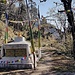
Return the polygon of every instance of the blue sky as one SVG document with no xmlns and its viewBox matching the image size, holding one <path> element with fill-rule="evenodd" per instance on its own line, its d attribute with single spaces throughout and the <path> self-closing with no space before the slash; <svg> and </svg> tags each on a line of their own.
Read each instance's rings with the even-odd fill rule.
<svg viewBox="0 0 75 75">
<path fill-rule="evenodd" d="M 48 0 L 45 2 L 41 2 L 40 4 L 40 0 L 34 0 L 32 1 L 36 2 L 38 8 L 38 4 L 39 5 L 40 11 L 40 15 L 43 15 L 44 17 L 49 15 L 46 13 L 49 12 L 49 9 L 56 8 L 54 10 L 57 12 L 59 11 L 57 10 L 62 10 L 63 8 L 63 6 L 58 6 L 56 7 L 56 4 L 53 2 L 61 3 L 61 1 L 59 0 Z M 53 21 L 47 21 L 50 23 L 54 25 L 56 25 L 56 23 Z M 75 0 L 71 0 L 74 2 L 75 2 Z M 74 6 L 75 9 L 75 4 L 73 4 Z M 50 19 L 52 17 L 47 18 Z M 57 22 L 58 25 L 60 23 Z M 28 1 L 29 0 L 27 0 L 27 1 Z M 55 19 L 56 19 L 56 18 L 55 17 Z M 60 27 L 60 26 L 59 25 L 59 27 Z"/>
<path fill-rule="evenodd" d="M 49 11 L 49 7 L 50 9 L 54 7 L 57 12 L 58 10 L 63 10 L 63 6 L 58 6 L 57 8 L 56 5 L 54 2 L 57 2 L 57 3 L 63 3 L 60 0 L 48 0 L 45 2 L 40 3 L 40 0 L 33 0 L 34 2 L 36 2 L 37 6 L 39 5 L 40 8 L 40 14 L 43 15 L 44 17 L 48 15 L 47 13 Z M 49 23 L 50 23 L 56 26 L 56 23 L 54 21 L 49 21 Z M 58 22 L 57 23 L 59 25 L 59 28 L 60 28 L 61 24 L 58 23 Z M 75 0 L 72 0 L 72 2 L 75 2 Z M 62 29 L 62 31 L 64 30 Z M 75 4 L 74 4 L 75 5 Z M 74 7 L 75 7 L 75 6 Z"/>
<path fill-rule="evenodd" d="M 56 6 L 56 4 L 52 2 L 62 3 L 61 2 L 60 0 L 48 0 L 45 2 L 41 2 L 40 4 L 40 0 L 34 0 L 32 1 L 36 2 L 36 4 L 40 6 L 40 11 L 41 15 L 47 16 L 47 14 L 46 14 L 49 10 L 49 8 L 52 8 Z M 75 0 L 72 1 L 74 2 Z"/>
<path fill-rule="evenodd" d="M 41 15 L 47 16 L 47 14 L 46 14 L 49 10 L 49 8 L 52 8 L 56 6 L 53 2 L 56 2 L 61 3 L 60 0 L 48 0 L 45 2 L 41 2 L 40 4 L 40 0 L 34 0 L 32 1 L 36 2 L 37 6 L 38 4 L 40 8 L 40 11 Z"/>
<path fill-rule="evenodd" d="M 60 0 L 46 0 L 46 2 L 41 2 L 40 4 L 40 0 L 34 0 L 32 1 L 36 2 L 38 8 L 38 4 L 40 8 L 40 14 L 44 16 L 47 16 L 47 12 L 49 11 L 49 7 L 50 8 L 56 7 L 56 4 L 52 2 L 62 3 L 61 2 Z M 75 0 L 71 0 L 74 2 L 75 2 Z M 27 0 L 27 1 L 28 1 L 29 0 Z M 17 5 L 18 5 L 18 4 L 17 3 Z"/>
</svg>

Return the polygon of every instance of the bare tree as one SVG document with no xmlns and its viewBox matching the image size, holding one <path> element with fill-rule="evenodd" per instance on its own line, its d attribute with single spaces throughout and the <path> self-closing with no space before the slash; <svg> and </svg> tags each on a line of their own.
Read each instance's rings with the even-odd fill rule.
<svg viewBox="0 0 75 75">
<path fill-rule="evenodd" d="M 72 8 L 71 6 L 72 0 L 61 0 L 62 3 L 63 1 L 64 7 L 64 8 L 66 12 L 68 19 L 68 23 L 69 21 L 70 26 L 72 26 L 71 30 L 73 39 L 73 56 L 75 60 L 75 29 L 74 18 Z"/>
</svg>

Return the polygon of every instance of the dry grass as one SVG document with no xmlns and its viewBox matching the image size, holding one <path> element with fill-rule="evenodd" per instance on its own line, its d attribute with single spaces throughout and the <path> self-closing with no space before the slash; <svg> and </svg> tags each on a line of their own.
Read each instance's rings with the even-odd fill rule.
<svg viewBox="0 0 75 75">
<path fill-rule="evenodd" d="M 5 26 L 5 22 L 4 24 L 1 20 L 0 23 L 0 37 L 1 35 L 0 40 L 0 46 L 3 42 L 4 43 L 5 30 L 6 24 Z M 9 26 L 8 29 L 8 35 L 9 33 L 8 37 L 8 41 L 12 40 L 11 39 L 12 37 L 13 39 L 15 35 L 14 35 L 13 31 Z"/>
<path fill-rule="evenodd" d="M 52 37 L 47 38 L 49 39 L 43 38 L 41 36 L 41 46 L 44 47 L 54 47 L 60 51 L 64 51 L 71 50 L 72 46 L 72 41 L 70 36 L 72 35 L 67 35 L 67 37 L 66 42 L 62 42 L 58 43 L 60 42 L 54 39 L 56 38 Z M 3 40 L 4 40 L 5 30 L 5 25 L 1 20 L 0 23 L 0 33 L 1 39 L 0 37 L 1 44 Z M 8 34 L 9 34 L 8 37 L 9 35 L 8 40 L 12 40 L 10 39 L 13 38 L 19 33 L 17 31 L 13 32 L 13 29 L 9 27 L 8 26 L 8 31 L 9 29 Z M 27 35 L 28 31 L 23 30 L 25 31 L 21 32 L 22 35 L 26 38 L 30 37 L 28 36 Z M 38 47 L 38 39 L 34 39 L 34 43 L 35 47 Z M 37 30 L 36 26 L 33 30 L 35 33 L 35 30 Z M 45 26 L 44 24 L 43 26 Z M 46 26 L 47 26 L 47 25 L 46 24 Z M 37 34 L 37 36 L 38 36 L 38 35 Z"/>
</svg>

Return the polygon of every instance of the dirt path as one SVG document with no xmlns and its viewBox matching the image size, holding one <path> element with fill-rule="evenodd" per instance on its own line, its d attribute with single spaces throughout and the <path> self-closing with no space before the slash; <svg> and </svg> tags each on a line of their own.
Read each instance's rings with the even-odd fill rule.
<svg viewBox="0 0 75 75">
<path fill-rule="evenodd" d="M 75 73 L 75 62 L 68 57 L 64 55 L 59 54 L 61 55 L 59 55 L 55 54 L 55 50 L 44 50 L 42 51 L 43 55 L 42 53 L 43 57 L 40 61 L 39 60 L 38 67 L 37 66 L 36 70 L 27 69 L 25 70 L 20 70 L 10 71 L 11 74 L 9 74 L 7 71 L 6 75 L 71 75 L 75 75 L 74 71 Z M 5 71 L 3 74 L 1 72 L 0 75 L 5 75 Z"/>
<path fill-rule="evenodd" d="M 72 59 L 71 61 L 70 58 L 63 55 L 58 55 L 53 53 L 55 53 L 55 50 L 46 50 L 48 51 L 43 51 L 43 56 L 44 56 L 41 61 L 40 61 L 38 65 L 37 70 L 36 70 L 29 74 L 30 75 L 75 75 L 75 72 L 74 74 L 75 70 L 75 66 L 73 66 L 75 63 Z M 72 63 L 71 64 L 71 62 L 72 62 Z"/>
</svg>

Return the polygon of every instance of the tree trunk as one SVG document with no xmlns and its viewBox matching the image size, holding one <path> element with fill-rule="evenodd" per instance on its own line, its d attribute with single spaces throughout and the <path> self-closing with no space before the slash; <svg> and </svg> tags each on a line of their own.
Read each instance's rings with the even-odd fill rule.
<svg viewBox="0 0 75 75">
<path fill-rule="evenodd" d="M 74 18 L 72 10 L 71 5 L 72 0 L 60 0 L 63 2 L 65 10 L 66 10 L 66 12 L 68 19 L 69 24 L 73 27 L 71 29 L 73 40 L 73 56 L 75 60 L 75 27 L 74 22 Z"/>
</svg>

